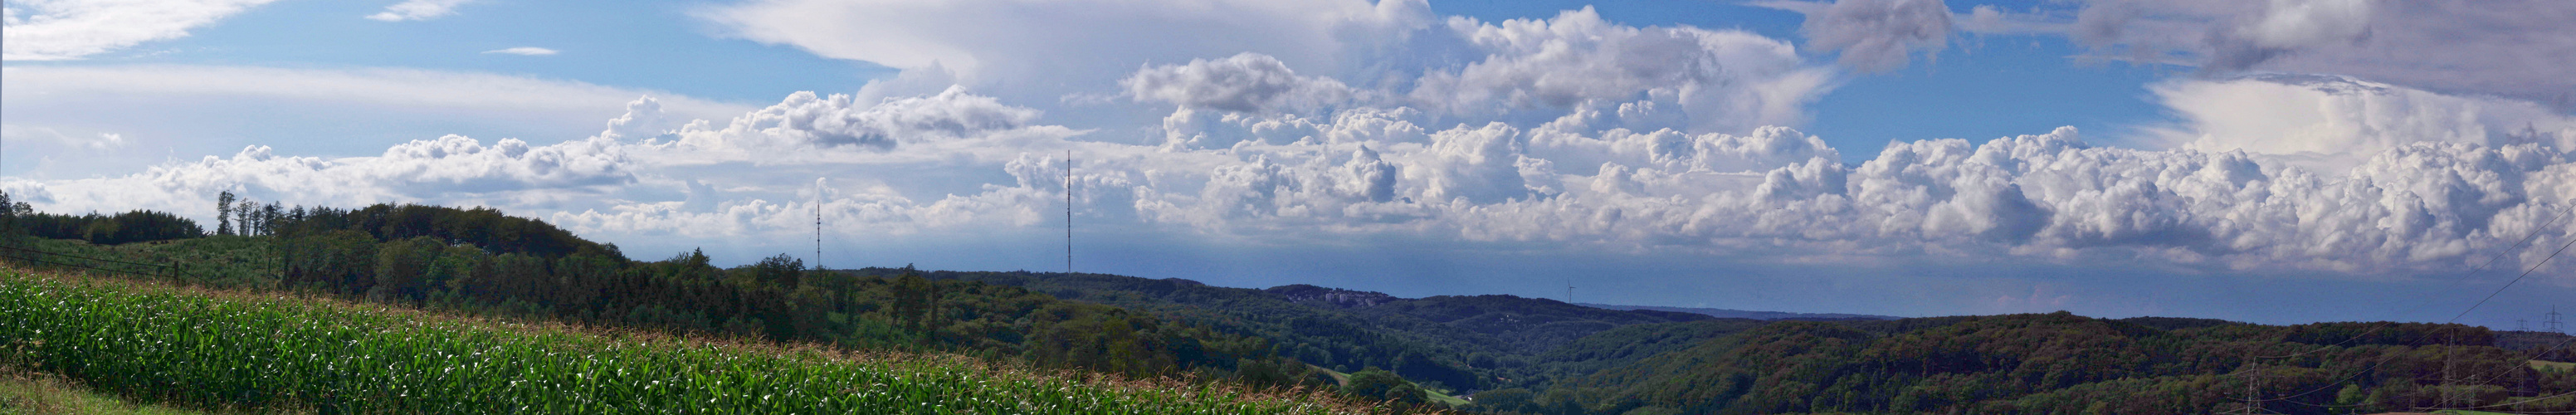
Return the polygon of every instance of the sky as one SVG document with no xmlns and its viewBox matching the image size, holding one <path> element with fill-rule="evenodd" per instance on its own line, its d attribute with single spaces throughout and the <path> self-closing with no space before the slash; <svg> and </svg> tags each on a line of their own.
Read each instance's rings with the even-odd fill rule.
<svg viewBox="0 0 2576 415">
<path fill-rule="evenodd" d="M 1920 316 L 2066 311 L 2099 317 L 2180 316 L 2274 323 L 2380 320 L 2459 322 L 2505 328 L 2576 303 L 2576 256 L 2554 258 L 2576 231 L 2576 39 L 2576 3 L 2553 0 L 1979 1 L 851 0 L 520 1 L 516 0 L 5 0 L 5 47 L 0 49 L 0 190 L 47 213 L 168 211 L 210 223 L 220 192 L 295 205 L 410 203 L 489 207 L 550 222 L 648 261 L 699 248 L 728 265 L 786 253 L 820 266 L 1099 272 L 1254 288 L 1304 283 L 1408 296 L 1512 294 L 1595 303 Z"/>
</svg>

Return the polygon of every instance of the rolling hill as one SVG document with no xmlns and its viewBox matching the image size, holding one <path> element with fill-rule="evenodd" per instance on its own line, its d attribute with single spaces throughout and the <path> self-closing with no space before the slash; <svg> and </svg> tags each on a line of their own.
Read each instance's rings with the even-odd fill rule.
<svg viewBox="0 0 2576 415">
<path fill-rule="evenodd" d="M 1296 284 L 1265 288 L 1216 287 L 1184 279 L 1073 273 L 944 271 L 886 268 L 816 271 L 785 255 L 723 269 L 695 251 L 652 262 L 629 259 L 614 245 L 585 241 L 539 221 L 500 216 L 496 211 L 415 206 L 379 206 L 353 210 L 305 209 L 258 221 L 248 235 L 205 236 L 183 220 L 148 214 L 78 217 L 89 223 L 135 218 L 140 240 L 6 237 L 16 263 L 264 295 L 287 293 L 331 304 L 408 309 L 600 329 L 664 332 L 759 345 L 806 344 L 841 352 L 930 354 L 1135 379 L 1193 378 L 1246 388 L 1327 387 L 1339 379 L 1368 378 L 1339 389 L 1421 410 L 1436 396 L 1456 396 L 1468 413 L 1541 414 L 1896 412 L 1989 413 L 2201 413 L 2241 409 L 2249 402 L 2269 412 L 2314 414 L 2459 406 L 2541 412 L 2576 409 L 2576 376 L 2565 369 L 2571 338 L 2556 333 L 2496 332 L 2471 326 L 2380 322 L 2272 325 L 2173 317 L 2099 319 L 2063 313 L 1919 318 L 1654 307 L 1597 306 L 1504 295 L 1399 297 L 1383 293 Z M 154 390 L 141 374 L 171 364 L 226 366 L 230 361 L 140 360 L 84 378 L 134 390 Z M 500 336 L 468 327 L 421 333 L 411 338 L 436 344 Z M 358 408 L 427 408 L 391 400 L 340 401 Z M 114 307 L 55 311 L 32 299 L 13 313 L 96 312 Z M 118 326 L 89 331 L 124 336 L 162 329 Z M 29 300 L 34 280 L 0 281 Z M 672 343 L 633 348 L 651 359 Z M 0 342 L 23 345 L 40 335 L 30 331 Z M 324 320 L 382 321 L 355 315 Z"/>
</svg>

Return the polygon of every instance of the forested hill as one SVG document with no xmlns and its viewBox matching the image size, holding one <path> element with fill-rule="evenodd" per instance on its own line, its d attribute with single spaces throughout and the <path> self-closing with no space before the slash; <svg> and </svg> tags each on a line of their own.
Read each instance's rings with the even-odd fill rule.
<svg viewBox="0 0 2576 415">
<path fill-rule="evenodd" d="M 1635 327 L 1601 335 L 1641 340 L 1652 356 L 1617 364 L 1545 390 L 1505 390 L 1479 394 L 1478 407 L 1491 412 L 1554 414 L 1953 413 L 2066 413 L 2201 414 L 2241 409 L 2250 397 L 2264 412 L 2301 414 L 2370 413 L 2444 407 L 2475 407 L 2515 413 L 2576 410 L 2576 375 L 2563 364 L 2533 361 L 2547 352 L 2495 347 L 2496 335 L 2480 327 L 2414 323 L 2330 323 L 2272 326 L 2185 319 L 2096 319 L 2061 313 L 1858 322 L 1780 322 L 1755 326 L 1696 323 Z M 1593 347 L 1617 347 L 1627 342 L 1603 341 Z M 1659 338 L 1690 335 L 1680 341 L 1653 341 Z"/>
<path fill-rule="evenodd" d="M 635 261 L 615 246 L 584 240 L 542 221 L 507 216 L 493 210 L 407 205 L 379 205 L 347 210 L 246 204 L 226 205 L 213 236 L 188 219 L 150 212 L 72 217 L 34 213 L 14 204 L 0 221 L 0 240 L 19 264 L 108 269 L 214 287 L 285 291 L 500 316 L 630 328 L 729 334 L 776 341 L 814 343 L 861 349 L 904 349 L 956 353 L 1134 376 L 1193 375 L 1202 379 L 1231 378 L 1256 385 L 1318 384 L 1328 379 L 1276 351 L 1268 341 L 1105 305 L 1063 300 L 1021 288 L 964 281 L 932 281 L 904 271 L 875 276 L 819 272 L 784 254 L 741 267 L 718 268 L 701 252 L 681 252 L 659 261 Z M 69 240 L 58 228 L 92 229 Z"/>
<path fill-rule="evenodd" d="M 1347 290 L 1299 284 L 1262 289 L 1216 287 L 1181 279 L 1152 279 L 1102 274 L 1022 272 L 937 272 L 923 274 L 932 279 L 970 281 L 1022 287 L 1064 298 L 1142 310 L 1235 333 L 1271 339 L 1283 355 L 1338 371 L 1351 372 L 1373 367 L 1390 370 L 1413 381 L 1458 392 L 1541 384 L 1561 374 L 1538 371 L 1537 356 L 1585 337 L 1621 326 L 1711 320 L 1708 316 L 1678 312 L 1610 310 L 1573 305 L 1553 300 L 1500 295 L 1403 298 L 1375 292 Z M 871 268 L 846 271 L 855 275 L 879 276 L 902 272 L 896 269 Z"/>
<path fill-rule="evenodd" d="M 350 210 L 231 205 L 211 236 L 188 219 L 153 212 L 76 216 L 42 215 L 1 204 L 0 241 L 18 264 L 107 269 L 198 285 L 271 290 L 588 325 L 701 332 L 844 347 L 930 350 L 1137 376 L 1189 374 L 1261 385 L 1319 384 L 1348 378 L 1344 392 L 1419 402 L 1428 396 L 1407 384 L 1474 398 L 1463 411 L 1501 414 L 1946 413 L 2211 413 L 2239 409 L 2249 401 L 2272 413 L 2318 414 L 2470 407 L 2515 412 L 2576 411 L 2576 340 L 2555 333 L 2495 332 L 2472 326 L 2402 323 L 2329 323 L 2277 326 L 2188 318 L 2097 319 L 2067 314 L 1771 321 L 1654 310 L 1611 310 L 1508 295 L 1409 297 L 1298 284 L 1263 289 L 1214 287 L 1188 280 L 1063 273 L 921 271 L 901 268 L 819 271 L 785 255 L 724 269 L 694 250 L 653 261 L 630 260 L 617 246 L 586 241 L 545 223 L 479 209 L 383 205 Z"/>
<path fill-rule="evenodd" d="M 1714 317 L 1762 320 L 1830 321 L 1841 320 L 1894 320 L 1902 317 L 1877 315 L 1834 313 L 1804 313 L 1742 310 L 1709 308 L 1649 306 L 1621 305 L 1587 303 L 1574 303 L 1582 306 L 1613 310 L 1646 310 L 1700 314 Z"/>
<path fill-rule="evenodd" d="M 2404 323 L 2332 323 L 2274 326 L 2205 319 L 2158 317 L 2101 319 L 2062 314 L 1807 321 L 1771 321 L 1652 311 L 1616 311 L 1512 296 L 1447 296 L 1412 299 L 1371 292 L 1301 285 L 1256 289 L 1213 287 L 1186 280 L 1034 272 L 930 272 L 929 277 L 1017 286 L 1073 299 L 1118 305 L 1276 341 L 1284 354 L 1342 370 L 1360 366 L 1389 368 L 1426 384 L 1474 394 L 1473 412 L 1549 414 L 1860 413 L 2211 413 L 2242 407 L 2249 383 L 2263 411 L 2317 414 L 2475 406 L 2529 410 L 2576 410 L 2576 377 L 2563 364 L 2529 363 L 2537 359 L 2564 359 L 2569 343 L 2522 333 L 2504 336 L 2472 326 Z M 847 271 L 862 275 L 898 272 L 887 268 Z"/>
</svg>

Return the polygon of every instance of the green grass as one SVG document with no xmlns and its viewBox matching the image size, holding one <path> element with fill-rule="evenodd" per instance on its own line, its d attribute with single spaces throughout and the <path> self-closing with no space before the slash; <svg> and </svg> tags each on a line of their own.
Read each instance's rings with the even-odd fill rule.
<svg viewBox="0 0 2576 415">
<path fill-rule="evenodd" d="M 1308 365 L 1315 370 L 1322 372 L 1334 380 L 1335 386 L 1347 386 L 1349 381 L 1349 376 L 1348 374 L 1319 366 Z"/>
<path fill-rule="evenodd" d="M 57 377 L 0 367 L 0 413 L 36 415 L 196 415 L 204 412 L 153 405 L 135 404 L 114 396 L 97 393 Z"/>
<path fill-rule="evenodd" d="M 2530 366 L 2537 370 L 2548 371 L 2569 372 L 2576 371 L 2576 363 L 2566 362 L 2558 362 L 2538 360 L 2529 361 Z"/>
<path fill-rule="evenodd" d="M 269 288 L 277 283 L 277 256 L 271 245 L 277 239 L 266 237 L 223 236 L 143 242 L 111 246 L 94 245 L 80 240 L 48 239 L 6 235 L 0 243 L 57 255 L 35 255 L 23 252 L 12 252 L 16 256 L 37 256 L 54 268 L 97 267 L 113 272 L 126 272 L 135 274 L 118 274 L 128 279 L 143 278 L 139 274 L 183 276 L 189 285 L 225 288 Z M 162 268 L 97 260 L 118 261 L 174 267 Z"/>
<path fill-rule="evenodd" d="M 1467 400 L 1455 397 L 1439 391 L 1425 389 L 1430 400 L 1455 408 L 1469 404 Z"/>
<path fill-rule="evenodd" d="M 1449 395 L 1441 391 L 1425 388 L 1424 390 L 1430 400 L 1446 405 L 1452 408 L 1463 406 L 1469 404 L 1467 400 Z M 1349 379 L 1348 374 L 1319 366 L 1309 365 L 1313 369 L 1321 372 L 1332 378 L 1336 386 L 1347 386 Z"/>
<path fill-rule="evenodd" d="M 842 353 L 811 347 L 778 347 L 718 340 L 515 324 L 332 301 L 197 290 L 0 269 L 0 360 L 77 380 L 98 389 L 201 408 L 314 408 L 324 412 L 389 413 L 1057 413 L 1292 414 L 1360 412 L 1369 410 L 1318 392 L 1290 393 L 1246 390 L 1229 384 L 1161 379 L 1129 380 L 1040 371 L 958 356 Z"/>
</svg>

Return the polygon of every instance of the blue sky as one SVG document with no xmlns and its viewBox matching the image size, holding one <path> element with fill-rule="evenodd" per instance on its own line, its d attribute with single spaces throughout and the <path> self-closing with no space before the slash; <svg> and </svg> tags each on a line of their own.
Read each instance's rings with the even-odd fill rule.
<svg viewBox="0 0 2576 415">
<path fill-rule="evenodd" d="M 822 263 L 833 267 L 918 265 L 941 269 L 1062 270 L 1065 153 L 1075 157 L 1076 269 L 1249 287 L 1309 283 L 1414 296 L 1493 293 L 1556 297 L 1570 278 L 1584 302 L 1917 316 L 2068 310 L 2095 316 L 2169 315 L 2274 322 L 2453 319 L 2502 327 L 2576 296 L 2576 267 L 2548 257 L 2576 231 L 2576 172 L 2571 30 L 2550 17 L 2576 12 L 2562 2 L 2291 0 L 2269 2 L 1667 1 L 854 1 L 158 0 L 126 3 L 8 0 L 0 187 L 48 212 L 162 210 L 206 218 L 219 191 L 296 204 L 426 203 L 488 206 L 553 222 L 647 260 L 700 246 L 730 264 L 781 253 L 810 257 L 817 204 L 828 222 Z"/>
</svg>

